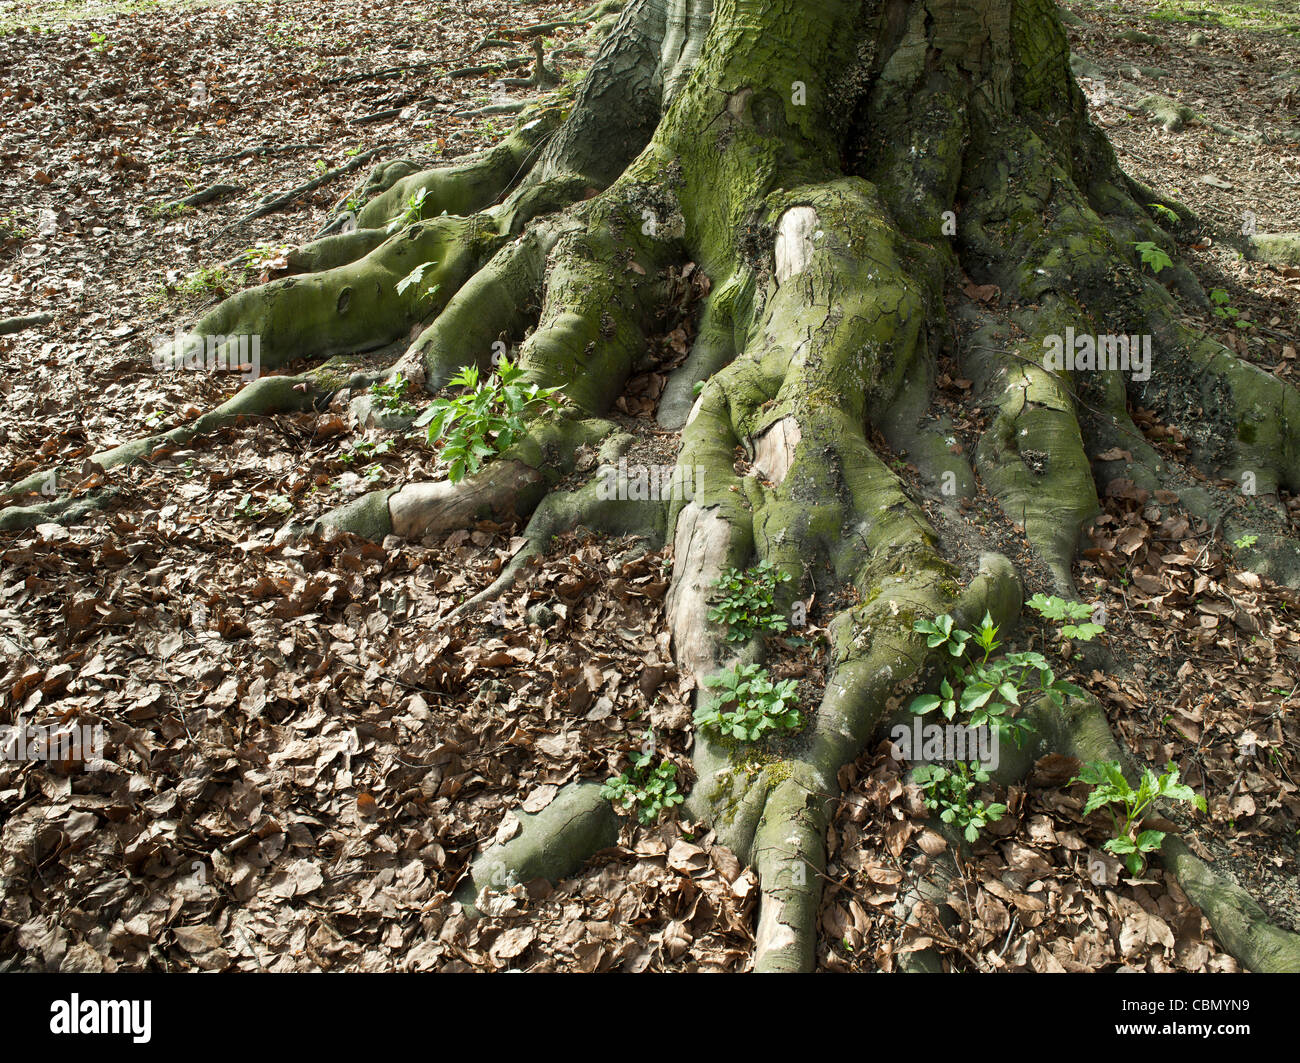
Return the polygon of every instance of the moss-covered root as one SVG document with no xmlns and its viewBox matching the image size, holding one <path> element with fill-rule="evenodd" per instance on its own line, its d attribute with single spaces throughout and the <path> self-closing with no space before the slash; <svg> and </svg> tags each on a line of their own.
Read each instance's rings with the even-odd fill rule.
<svg viewBox="0 0 1300 1063">
<path fill-rule="evenodd" d="M 573 209 L 575 225 L 563 227 L 550 253 L 539 325 L 519 349 L 519 364 L 540 384 L 563 387 L 569 403 L 598 416 L 612 406 L 646 352 L 649 327 L 669 293 L 664 269 L 682 259 L 680 212 L 666 167 L 669 161 L 649 151 L 620 180 L 596 198 Z M 664 219 L 678 218 L 677 226 L 668 221 L 649 228 L 642 215 L 648 208 Z"/>
<path fill-rule="evenodd" d="M 1239 481 L 1250 472 L 1257 496 L 1275 498 L 1279 486 L 1300 493 L 1300 390 L 1252 364 L 1236 357 L 1222 344 L 1182 326 L 1170 331 L 1157 331 L 1156 343 L 1166 349 L 1161 352 L 1172 363 L 1183 353 L 1198 383 L 1205 409 L 1229 424 L 1229 438 L 1221 447 L 1218 463 L 1202 442 L 1191 410 L 1169 410 L 1170 419 L 1204 451 L 1203 460 L 1226 478 Z"/>
<path fill-rule="evenodd" d="M 1171 834 L 1165 837 L 1160 853 L 1161 863 L 1175 878 L 1186 895 L 1208 917 L 1218 942 L 1248 970 L 1257 973 L 1300 973 L 1300 936 L 1271 924 L 1258 902 L 1236 884 L 1216 874 L 1202 861 L 1194 855 L 1180 838 Z"/>
<path fill-rule="evenodd" d="M 731 425 L 726 388 L 717 379 L 705 389 L 683 433 L 677 468 L 691 470 L 695 481 L 693 498 L 671 502 L 669 532 L 674 542 L 674 567 L 666 603 L 666 622 L 672 634 L 673 655 L 681 672 L 702 681 L 733 653 L 726 642 L 726 632 L 708 621 L 709 603 L 715 583 L 728 568 L 745 568 L 753 553 L 752 511 L 732 466 L 737 440 Z"/>
<path fill-rule="evenodd" d="M 575 222 L 562 223 L 541 222 L 498 251 L 487 264 L 460 288 L 433 322 L 414 341 L 392 369 L 429 393 L 437 393 L 459 369 L 472 364 L 486 370 L 498 355 L 505 355 L 511 346 L 537 318 L 547 258 L 562 232 L 574 228 Z"/>
<path fill-rule="evenodd" d="M 489 905 L 491 892 L 502 892 L 537 879 L 546 879 L 554 883 L 578 871 L 593 854 L 616 843 L 619 831 L 619 818 L 610 801 L 601 795 L 601 784 L 596 782 L 571 783 L 562 789 L 545 809 L 535 814 L 519 813 L 522 825 L 515 837 L 501 844 L 491 846 L 472 863 L 469 875 L 454 896 L 472 914 L 477 914 Z"/>
<path fill-rule="evenodd" d="M 833 780 L 819 777 L 808 764 L 798 765 L 791 776 L 778 783 L 767 798 L 756 832 L 753 857 L 761 885 L 759 920 L 755 937 L 754 970 L 760 973 L 803 973 L 814 969 L 818 917 L 826 859 L 825 842 Z"/>
<path fill-rule="evenodd" d="M 1011 519 L 1023 525 L 1027 537 L 1048 565 L 1059 593 L 1077 598 L 1072 576 L 1072 564 L 1084 524 L 1099 512 L 1099 506 L 1090 464 L 1085 454 L 1068 377 L 1045 367 L 1044 340 L 1059 320 L 1049 314 L 1030 337 L 1007 349 L 1008 339 L 991 326 L 977 331 L 965 352 L 964 366 L 983 398 L 998 411 L 976 448 L 976 465 L 984 482 Z"/>
<path fill-rule="evenodd" d="M 198 337 L 215 337 L 219 354 L 223 353 L 226 338 L 259 337 L 262 368 L 274 369 L 296 358 L 318 358 L 373 349 L 403 337 L 413 324 L 438 311 L 503 241 L 492 218 L 482 215 L 471 218 L 445 217 L 412 224 L 355 262 L 310 275 L 286 278 L 237 293 L 202 318 L 193 329 Z M 411 275 L 422 266 L 418 281 Z"/>
<path fill-rule="evenodd" d="M 149 457 L 165 447 L 180 448 L 248 417 L 265 416 L 308 409 L 329 391 L 328 374 L 320 370 L 300 376 L 263 377 L 250 383 L 215 409 L 186 424 L 123 444 L 92 455 L 90 461 L 108 471 Z M 111 492 L 95 493 L 92 502 L 77 502 L 78 496 L 68 494 L 69 490 L 75 490 L 80 478 L 72 469 L 54 467 L 31 475 L 0 492 L 20 503 L 0 510 L 0 530 L 16 530 L 47 522 L 66 523 L 79 518 L 111 497 Z M 37 502 L 38 497 L 49 500 Z"/>
<path fill-rule="evenodd" d="M 326 236 L 290 251 L 286 258 L 289 270 L 294 273 L 317 273 L 353 262 L 365 256 L 385 242 L 391 234 L 385 229 L 358 229 Z"/>
<path fill-rule="evenodd" d="M 443 214 L 464 216 L 481 212 L 496 203 L 529 172 L 541 146 L 560 126 L 565 116 L 563 107 L 552 105 L 528 110 L 523 114 L 513 131 L 495 146 L 457 163 L 401 176 L 373 196 L 357 214 L 358 230 L 374 229 L 381 230 L 410 212 L 417 218 L 434 218 Z M 382 184 L 382 180 L 369 184 L 368 191 Z M 410 206 L 417 198 L 420 204 L 416 209 Z"/>
<path fill-rule="evenodd" d="M 1001 624 L 1009 624 L 1020 609 L 1020 584 L 1007 559 L 992 553 L 982 560 L 980 573 L 953 604 L 949 583 L 913 561 L 908 569 L 879 579 L 875 604 L 841 614 L 832 626 L 835 662 L 811 738 L 803 753 L 763 769 L 757 787 L 761 811 L 754 834 L 753 855 L 763 890 L 754 969 L 762 971 L 798 971 L 813 969 L 817 914 L 825 865 L 824 840 L 839 768 L 860 753 L 888 710 L 924 665 L 927 651 L 910 626 L 913 617 L 950 607 L 961 618 L 982 616 L 987 609 Z M 753 807 L 747 793 L 728 814 Z"/>
</svg>

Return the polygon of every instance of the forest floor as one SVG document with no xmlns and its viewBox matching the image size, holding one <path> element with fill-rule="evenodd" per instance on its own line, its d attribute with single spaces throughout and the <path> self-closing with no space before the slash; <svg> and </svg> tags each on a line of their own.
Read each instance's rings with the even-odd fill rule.
<svg viewBox="0 0 1300 1063">
<path fill-rule="evenodd" d="M 495 576 L 522 544 L 518 528 L 484 525 L 431 542 L 370 544 L 338 535 L 276 545 L 276 529 L 376 488 L 430 477 L 430 452 L 419 440 L 354 426 L 343 403 L 316 413 L 263 419 L 108 475 L 121 494 L 111 511 L 76 525 L 0 535 L 0 722 L 101 724 L 104 758 L 89 767 L 0 760 L 0 970 L 746 970 L 751 960 L 757 879 L 705 831 L 686 821 L 628 827 L 573 880 L 515 890 L 474 923 L 450 899 L 470 859 L 574 779 L 617 775 L 650 729 L 689 787 L 691 690 L 673 670 L 662 610 L 672 558 L 578 532 L 562 538 L 496 614 L 452 626 L 441 618 Z M 308 240 L 360 183 L 368 164 L 254 222 L 239 222 L 263 197 L 290 190 L 368 150 L 438 162 L 492 143 L 510 123 L 460 114 L 502 96 L 493 76 L 440 77 L 445 72 L 526 53 L 522 42 L 476 50 L 483 39 L 587 6 L 579 1 L 92 3 L 0 0 L 0 318 L 51 311 L 53 323 L 0 338 L 0 485 L 198 415 L 240 387 L 238 376 L 151 369 L 151 347 L 235 289 L 282 274 L 285 249 Z M 1113 668 L 1090 670 L 1028 616 L 1014 641 L 1050 652 L 1106 705 L 1113 726 L 1148 765 L 1175 761 L 1210 809 L 1187 826 L 1193 848 L 1255 893 L 1279 923 L 1300 930 L 1296 879 L 1300 598 L 1229 564 L 1213 534 L 1168 497 L 1110 496 L 1076 575 L 1086 599 L 1105 606 Z M 1085 790 L 1067 785 L 1074 765 L 1044 762 L 964 864 L 957 927 L 899 927 L 893 905 L 943 845 L 885 743 L 840 773 L 844 791 L 833 826 L 818 959 L 825 970 L 892 970 L 899 953 L 932 945 L 962 970 L 1235 970 L 1199 914 L 1158 868 L 1132 880 L 1100 849 L 1106 823 L 1081 816 Z M 1300 230 L 1300 16 L 1294 4 L 1229 4 L 1230 17 L 1164 1 L 1067 5 L 1094 109 L 1129 173 L 1191 205 L 1207 223 L 1183 254 L 1238 318 L 1188 315 L 1255 363 L 1299 383 L 1300 272 L 1242 261 L 1230 237 L 1255 220 L 1260 231 Z M 674 441 L 653 427 L 664 372 L 688 349 L 701 283 L 684 275 L 655 340 L 660 366 L 634 380 L 616 415 L 657 461 L 671 462 Z M 961 541 L 995 542 L 1031 574 L 1027 594 L 1048 588 L 1018 528 L 981 506 L 955 514 L 930 510 Z M 810 708 L 823 681 L 820 629 L 833 610 L 821 601 L 780 674 L 799 680 Z M 938 394 L 969 448 L 982 419 L 951 365 Z M 1145 120 L 1132 87 L 1181 101 L 1202 117 L 1170 131 Z M 1138 413 L 1148 438 L 1176 457 L 1179 437 Z M 236 189 L 193 209 L 175 202 L 220 182 Z M 577 26 L 554 31 L 550 48 L 581 35 Z M 82 491 L 105 475 L 83 464 Z"/>
</svg>

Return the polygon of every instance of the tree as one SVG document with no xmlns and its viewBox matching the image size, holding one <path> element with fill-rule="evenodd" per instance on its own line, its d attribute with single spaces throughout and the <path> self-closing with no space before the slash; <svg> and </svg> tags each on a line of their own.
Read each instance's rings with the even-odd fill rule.
<svg viewBox="0 0 1300 1063">
<path fill-rule="evenodd" d="M 1129 410 L 1140 403 L 1186 434 L 1194 463 L 1207 473 L 1251 486 L 1271 523 L 1245 549 L 1254 569 L 1295 585 L 1300 555 L 1275 513 L 1279 490 L 1300 491 L 1300 400 L 1295 391 L 1183 324 L 1174 295 L 1208 306 L 1194 276 L 1177 261 L 1176 234 L 1195 223 L 1187 208 L 1127 177 L 1089 116 L 1051 0 L 633 0 L 593 8 L 607 34 L 584 82 L 527 109 L 501 144 L 466 161 L 430 170 L 400 159 L 373 172 L 354 222 L 293 254 L 300 274 L 236 294 L 200 320 L 168 356 L 234 352 L 240 337 L 259 337 L 263 369 L 306 357 L 325 361 L 302 375 L 263 377 L 191 425 L 95 456 L 107 468 L 214 430 L 244 414 L 301 409 L 376 380 L 353 370 L 347 356 L 397 342 L 422 320 L 430 323 L 388 371 L 436 395 L 467 365 L 486 371 L 512 345 L 529 384 L 563 389 L 564 405 L 531 404 L 525 434 L 470 475 L 369 494 L 320 522 L 372 538 L 446 533 L 479 516 L 527 519 L 532 552 L 565 526 L 644 531 L 675 546 L 669 611 L 676 663 L 702 687 L 736 655 L 709 613 L 709 589 L 724 572 L 762 558 L 793 578 L 776 589 L 782 611 L 813 592 L 852 588 L 858 601 L 831 621 L 831 674 L 814 723 L 764 761 L 703 731 L 696 736 L 696 783 L 686 808 L 759 873 L 762 890 L 756 968 L 777 971 L 811 966 L 828 812 L 840 767 L 854 759 L 928 666 L 926 641 L 912 623 L 948 612 L 970 627 L 986 613 L 1008 627 L 1021 610 L 1020 580 L 1007 559 L 989 554 L 964 589 L 943 540 L 872 442 L 878 436 L 917 467 L 934 495 L 950 503 L 988 496 L 1024 528 L 1063 597 L 1078 598 L 1070 571 L 1084 525 L 1098 510 L 1098 486 L 1122 480 L 1154 492 L 1176 474 L 1135 427 Z M 609 412 L 637 366 L 672 268 L 693 262 L 709 283 L 695 344 L 660 399 L 659 422 L 682 434 L 678 465 L 694 488 L 650 506 L 600 478 L 572 492 L 551 490 L 574 470 L 580 452 L 616 438 Z M 481 856 L 462 900 L 504 880 L 568 874 L 610 838 L 618 822 L 596 783 L 574 784 L 514 840 Z M 1182 849 L 1165 856 L 1247 965 L 1300 964 L 1296 939 L 1250 918 L 1230 942 L 1242 905 Z M 940 357 L 950 357 L 993 403 L 972 463 L 954 450 L 930 410 Z M 1042 708 L 1038 731 L 1059 751 L 1120 759 L 1097 704 L 1082 698 L 1063 711 Z M 80 515 L 104 499 L 92 493 L 3 510 L 0 528 Z M 1181 496 L 1194 513 L 1217 523 L 1229 509 L 1226 490 L 1206 484 Z M 468 609 L 499 595 L 521 569 L 516 563 Z M 10 492 L 39 492 L 59 472 L 45 469 Z M 963 284 L 981 300 L 946 301 Z"/>
</svg>

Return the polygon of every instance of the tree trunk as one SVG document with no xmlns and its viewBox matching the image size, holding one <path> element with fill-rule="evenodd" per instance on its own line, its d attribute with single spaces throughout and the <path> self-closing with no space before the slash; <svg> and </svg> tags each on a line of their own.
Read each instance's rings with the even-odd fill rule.
<svg viewBox="0 0 1300 1063">
<path fill-rule="evenodd" d="M 667 537 L 675 564 L 668 606 L 677 665 L 700 683 L 737 658 L 708 614 L 710 587 L 724 570 L 768 559 L 791 577 L 779 607 L 849 589 L 859 603 L 833 617 L 829 677 L 817 715 L 797 738 L 766 742 L 762 754 L 697 732 L 689 811 L 758 872 L 762 889 L 755 969 L 811 969 L 827 829 L 840 768 L 855 759 L 932 662 L 913 621 L 947 613 L 974 624 L 987 611 L 1008 628 L 1021 610 L 1020 580 L 1007 559 L 989 553 L 971 579 L 871 441 L 878 435 L 919 470 L 930 494 L 945 507 L 991 499 L 1025 531 L 1061 595 L 1078 597 L 1070 574 L 1084 524 L 1098 512 L 1098 486 L 1124 478 L 1149 491 L 1166 486 L 1173 472 L 1136 430 L 1128 409 L 1140 403 L 1186 433 L 1198 468 L 1233 481 L 1250 473 L 1261 501 L 1276 505 L 1278 488 L 1300 492 L 1300 402 L 1295 391 L 1180 324 L 1173 294 L 1204 304 L 1196 279 L 1180 264 L 1153 278 L 1132 247 L 1148 240 L 1177 259 L 1172 230 L 1192 222 L 1188 210 L 1123 175 L 1070 73 L 1068 45 L 1051 0 L 631 0 L 616 19 L 580 89 L 526 110 L 509 138 L 474 160 L 431 171 L 391 163 L 373 176 L 357 232 L 328 237 L 297 256 L 317 270 L 237 294 L 196 324 L 197 337 L 260 335 L 264 367 L 387 346 L 433 315 L 393 368 L 435 393 L 467 363 L 486 368 L 505 337 L 536 384 L 563 387 L 569 406 L 534 420 L 530 436 L 461 484 L 416 484 L 362 498 L 323 522 L 374 537 L 445 532 L 482 516 L 529 518 L 530 552 L 574 522 Z M 667 384 L 657 416 L 682 437 L 678 469 L 696 471 L 693 496 L 658 505 L 551 492 L 585 446 L 619 444 L 607 414 L 640 364 L 672 268 L 690 261 L 711 280 L 692 351 Z M 505 872 L 556 877 L 574 871 L 617 827 L 608 803 L 589 785 L 570 789 L 559 814 L 530 820 L 519 838 L 482 856 L 460 898 L 469 906 Z M 1152 337 L 1151 372 L 1070 370 L 1043 358 L 1066 334 Z M 991 417 L 971 465 L 932 406 L 939 358 L 954 361 Z M 1095 702 L 1040 721 L 1038 749 L 1117 755 Z M 271 377 L 249 388 L 270 412 L 359 384 L 331 364 L 298 378 Z M 1251 568 L 1293 585 L 1300 581 L 1300 555 L 1279 521 L 1248 550 Z M 1234 533 L 1230 494 L 1205 485 L 1181 496 L 1192 511 Z M 0 511 L 0 528 L 56 518 L 66 499 Z M 997 287 L 998 312 L 955 294 L 966 282 Z M 106 466 L 147 454 L 156 438 L 95 458 Z M 396 285 L 420 263 L 434 263 L 414 290 Z M 423 188 L 419 219 L 403 216 L 411 195 Z M 764 650 L 756 640 L 740 656 L 757 661 Z M 1088 456 L 1114 450 L 1125 457 L 1093 463 Z M 49 470 L 16 487 L 37 491 Z M 514 565 L 483 600 L 509 585 Z M 1300 963 L 1294 941 L 1281 962 Z"/>
</svg>

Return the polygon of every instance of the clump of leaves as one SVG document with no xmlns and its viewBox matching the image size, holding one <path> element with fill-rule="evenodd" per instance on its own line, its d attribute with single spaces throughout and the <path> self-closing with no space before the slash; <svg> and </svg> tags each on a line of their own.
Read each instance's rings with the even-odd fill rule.
<svg viewBox="0 0 1300 1063">
<path fill-rule="evenodd" d="M 561 401 L 555 397 L 561 388 L 545 388 L 524 382 L 524 371 L 503 357 L 489 380 L 480 381 L 478 366 L 468 366 L 449 381 L 448 387 L 465 389 L 457 397 L 435 399 L 416 422 L 417 427 L 427 425 L 428 444 L 439 448 L 439 457 L 448 467 L 448 477 L 452 484 L 479 470 L 483 463 L 509 448 L 524 433 L 524 417 L 542 408 L 557 408 Z"/>
<path fill-rule="evenodd" d="M 989 782 L 989 774 L 976 762 L 968 764 L 958 761 L 952 769 L 933 764 L 922 765 L 915 770 L 912 778 L 924 791 L 924 800 L 928 809 L 939 811 L 941 820 L 960 828 L 968 842 L 975 843 L 981 830 L 989 823 L 998 821 L 1007 812 L 1007 806 L 997 803 L 986 804 L 981 800 L 971 800 L 977 785 Z"/>
<path fill-rule="evenodd" d="M 1122 858 L 1131 874 L 1139 874 L 1146 866 L 1146 854 L 1160 849 L 1165 833 L 1157 830 L 1140 830 L 1141 823 L 1154 802 L 1161 799 L 1191 804 L 1204 813 L 1207 807 L 1205 799 L 1191 788 L 1179 782 L 1179 772 L 1173 762 L 1169 762 L 1164 773 L 1158 776 L 1149 768 L 1145 768 L 1137 789 L 1133 789 L 1125 777 L 1119 763 L 1096 761 L 1086 764 L 1073 782 L 1083 782 L 1093 787 L 1084 809 L 1084 816 L 1106 805 L 1112 817 L 1114 837 L 1102 847 Z M 1122 818 L 1116 814 L 1116 806 L 1122 811 Z"/>
<path fill-rule="evenodd" d="M 1240 550 L 1248 549 L 1256 544 L 1258 540 L 1258 536 L 1254 534 L 1245 534 L 1234 540 L 1234 546 Z"/>
<path fill-rule="evenodd" d="M 1172 266 L 1172 258 L 1153 241 L 1142 241 L 1134 243 L 1143 263 L 1150 267 L 1154 274 L 1158 274 L 1165 268 Z"/>
<path fill-rule="evenodd" d="M 713 729 L 722 736 L 734 738 L 744 742 L 756 741 L 770 731 L 790 731 L 800 727 L 801 717 L 797 707 L 797 683 L 793 680 L 783 680 L 773 683 L 766 669 L 756 664 L 739 665 L 705 680 L 706 686 L 719 690 L 719 694 L 694 714 L 697 727 Z"/>
<path fill-rule="evenodd" d="M 925 635 L 930 649 L 944 648 L 948 655 L 948 667 L 937 694 L 924 694 L 911 701 L 910 712 L 922 716 L 937 709 L 950 721 L 961 715 L 966 727 L 988 726 L 1013 737 L 1018 746 L 1033 728 L 1027 721 L 1015 717 L 1025 695 L 1046 695 L 1058 708 L 1063 706 L 1065 696 L 1082 696 L 1081 688 L 1057 677 L 1044 655 L 1028 651 L 993 657 L 994 651 L 1002 645 L 996 638 L 999 629 L 987 611 L 976 631 L 961 630 L 949 614 L 913 623 L 914 630 Z"/>
<path fill-rule="evenodd" d="M 1061 635 L 1065 638 L 1083 641 L 1090 641 L 1105 630 L 1104 625 L 1093 622 L 1095 607 L 1079 602 L 1074 602 L 1055 596 L 1046 596 L 1038 592 L 1026 603 L 1047 619 L 1055 621 L 1065 621 L 1060 630 Z"/>
<path fill-rule="evenodd" d="M 788 619 L 775 608 L 775 592 L 778 585 L 790 581 L 792 577 L 767 560 L 761 560 L 759 564 L 745 571 L 729 567 L 713 585 L 716 591 L 713 597 L 714 604 L 708 614 L 709 622 L 726 624 L 728 642 L 746 642 L 758 632 L 778 633 L 788 630 Z"/>
<path fill-rule="evenodd" d="M 647 752 L 634 756 L 629 770 L 609 779 L 600 794 L 629 813 L 635 811 L 642 825 L 654 825 L 662 811 L 682 803 L 685 797 L 678 791 L 676 783 L 677 766 L 665 758 L 657 767 L 651 768 L 652 754 Z"/>
<path fill-rule="evenodd" d="M 416 412 L 416 408 L 406 400 L 406 393 L 409 388 L 410 383 L 399 370 L 390 380 L 373 383 L 369 389 L 374 402 L 382 411 L 400 416 L 411 416 Z"/>
</svg>

